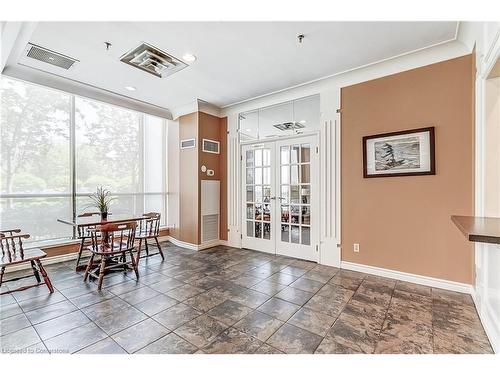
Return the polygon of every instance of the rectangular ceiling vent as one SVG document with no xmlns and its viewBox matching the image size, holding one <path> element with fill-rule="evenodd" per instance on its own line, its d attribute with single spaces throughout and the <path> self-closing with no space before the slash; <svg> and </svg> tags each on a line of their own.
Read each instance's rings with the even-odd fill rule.
<svg viewBox="0 0 500 375">
<path fill-rule="evenodd" d="M 62 68 L 67 70 L 71 68 L 78 60 L 50 50 L 48 49 L 34 44 L 28 43 L 26 50 L 26 56 L 37 60 L 43 62 Z"/>
<path fill-rule="evenodd" d="M 273 125 L 276 128 L 282 131 L 294 130 L 304 128 L 305 126 L 299 122 L 285 122 L 285 123 Z"/>
<path fill-rule="evenodd" d="M 187 64 L 159 49 L 147 43 L 143 42 L 137 47 L 128 52 L 120 58 L 120 61 L 142 70 L 160 78 L 169 76 L 187 67 Z"/>
</svg>

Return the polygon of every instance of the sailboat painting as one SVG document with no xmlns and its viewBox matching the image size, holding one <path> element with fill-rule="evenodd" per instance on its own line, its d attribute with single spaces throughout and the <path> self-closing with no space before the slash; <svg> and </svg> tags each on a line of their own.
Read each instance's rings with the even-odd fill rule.
<svg viewBox="0 0 500 375">
<path fill-rule="evenodd" d="M 435 174 L 434 147 L 434 127 L 430 127 L 375 135 L 363 137 L 364 165 L 364 177 L 384 177 Z"/>
</svg>

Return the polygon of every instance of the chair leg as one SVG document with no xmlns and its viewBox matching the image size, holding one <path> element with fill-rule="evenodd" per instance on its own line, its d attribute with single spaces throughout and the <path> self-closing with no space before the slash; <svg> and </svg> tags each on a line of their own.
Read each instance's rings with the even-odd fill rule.
<svg viewBox="0 0 500 375">
<path fill-rule="evenodd" d="M 80 262 L 84 246 L 84 244 L 85 238 L 82 238 L 81 241 L 79 250 L 77 258 L 76 265 L 75 269 L 78 270 L 78 269 Z"/>
<path fill-rule="evenodd" d="M 160 254 L 162 258 L 162 260 L 165 260 L 164 255 L 164 254 L 159 243 L 158 237 L 154 237 L 155 240 Z"/>
<path fill-rule="evenodd" d="M 104 277 L 105 269 L 106 259 L 104 255 L 101 256 L 101 261 L 99 274 L 98 283 L 98 291 L 101 291 Z"/>
<path fill-rule="evenodd" d="M 136 279 L 139 280 L 138 263 L 135 262 L 131 249 L 130 251 L 131 261 L 133 269 L 136 275 Z"/>
<path fill-rule="evenodd" d="M 142 239 L 143 238 L 139 239 L 139 243 L 137 251 L 136 262 L 137 266 L 139 263 L 141 250 L 142 244 Z"/>
<path fill-rule="evenodd" d="M 147 238 L 145 238 L 144 241 L 145 241 L 145 245 L 146 255 L 149 256 L 149 252 Z"/>
<path fill-rule="evenodd" d="M 123 252 L 122 258 L 123 266 L 123 272 L 127 272 L 127 266 L 126 261 L 127 263 L 126 256 L 126 252 Z M 133 256 L 132 257 L 133 259 Z"/>
<path fill-rule="evenodd" d="M 41 281 L 40 275 L 35 265 L 35 263 L 32 259 L 31 262 L 31 267 L 33 271 L 35 277 L 38 283 L 42 282 Z"/>
<path fill-rule="evenodd" d="M 84 275 L 84 282 L 86 282 L 88 278 L 89 273 L 92 266 L 95 255 L 93 252 L 92 254 L 87 265 Z"/>
<path fill-rule="evenodd" d="M 54 290 L 52 284 L 48 275 L 39 259 L 37 259 L 36 262 L 41 274 L 51 294 L 52 292 L 53 294 Z"/>
<path fill-rule="evenodd" d="M 1 267 L 0 270 L 0 286 L 2 285 L 3 279 L 4 274 L 5 270 L 6 267 Z"/>
</svg>

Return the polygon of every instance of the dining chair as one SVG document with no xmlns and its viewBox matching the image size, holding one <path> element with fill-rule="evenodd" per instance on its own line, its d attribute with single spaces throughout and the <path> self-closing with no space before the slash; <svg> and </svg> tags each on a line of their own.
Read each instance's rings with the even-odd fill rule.
<svg viewBox="0 0 500 375">
<path fill-rule="evenodd" d="M 161 214 L 156 212 L 151 212 L 143 215 L 146 219 L 139 221 L 139 229 L 135 238 L 139 240 L 139 245 L 138 245 L 136 262 L 138 263 L 141 256 L 142 240 L 145 244 L 146 255 L 142 257 L 148 257 L 154 255 L 160 254 L 164 261 L 164 254 L 162 250 L 158 239 L 159 233 Z M 154 239 L 156 243 L 158 249 L 158 253 L 149 254 L 148 239 Z"/>
<path fill-rule="evenodd" d="M 54 292 L 53 286 L 47 273 L 42 264 L 40 259 L 44 258 L 47 254 L 39 248 L 34 248 L 24 249 L 23 240 L 29 238 L 30 234 L 22 234 L 20 229 L 14 229 L 10 230 L 0 230 L 0 247 L 1 251 L 0 266 L 0 286 L 5 282 L 12 282 L 33 276 L 28 275 L 12 278 L 8 280 L 3 280 L 5 269 L 10 266 L 19 265 L 25 263 L 30 263 L 33 274 L 38 283 L 19 287 L 19 288 L 2 292 L 0 294 L 5 294 L 20 291 L 44 284 L 48 287 L 50 294 Z M 44 281 L 42 284 L 41 280 L 40 273 Z"/>
<path fill-rule="evenodd" d="M 80 263 L 85 244 L 85 241 L 90 239 L 91 235 L 90 231 L 95 229 L 95 225 L 77 225 L 77 234 L 79 239 L 81 240 L 77 258 L 76 265 L 76 270 L 79 271 Z M 88 212 L 77 215 L 78 218 L 85 217 L 99 216 L 102 215 L 98 212 Z"/>
<path fill-rule="evenodd" d="M 87 281 L 88 277 L 92 276 L 98 279 L 98 290 L 101 290 L 106 271 L 122 267 L 125 272 L 130 266 L 135 273 L 137 279 L 139 279 L 138 267 L 133 255 L 134 246 L 137 224 L 134 220 L 129 222 L 115 223 L 100 225 L 93 229 L 89 229 L 91 240 L 91 244 L 88 248 L 91 253 L 84 275 L 84 281 Z M 94 264 L 94 260 L 97 255 L 101 258 Z M 127 261 L 127 254 L 131 258 Z"/>
</svg>

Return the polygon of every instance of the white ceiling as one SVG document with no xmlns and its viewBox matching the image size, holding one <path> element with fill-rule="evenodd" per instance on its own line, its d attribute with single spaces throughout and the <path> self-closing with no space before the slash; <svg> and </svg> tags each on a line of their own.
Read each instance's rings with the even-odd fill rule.
<svg viewBox="0 0 500 375">
<path fill-rule="evenodd" d="M 37 25 L 28 41 L 80 60 L 76 66 L 68 71 L 22 56 L 17 62 L 44 71 L 169 109 L 185 105 L 199 99 L 221 107 L 389 58 L 456 38 L 457 22 L 159 22 L 42 22 Z M 139 70 L 119 61 L 120 56 L 143 42 L 147 42 L 179 58 L 186 52 L 195 54 L 199 59 L 185 69 L 169 77 L 161 79 Z M 296 37 L 299 33 L 306 35 L 303 43 L 299 44 Z M 134 92 L 126 91 L 124 86 L 133 86 L 138 89 Z M 112 42 L 111 50 L 106 51 L 104 41 Z"/>
</svg>

